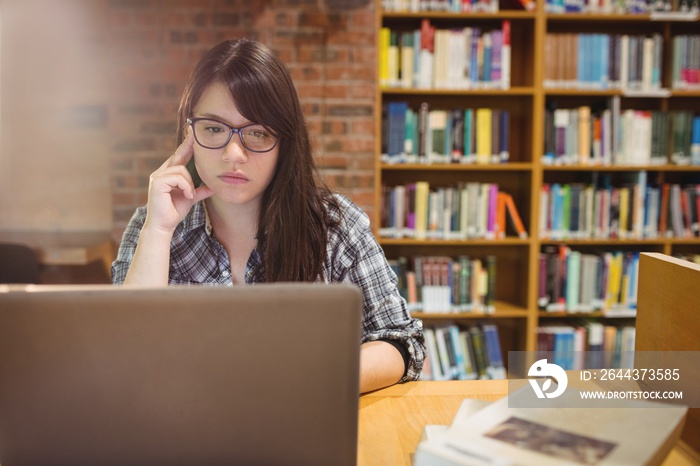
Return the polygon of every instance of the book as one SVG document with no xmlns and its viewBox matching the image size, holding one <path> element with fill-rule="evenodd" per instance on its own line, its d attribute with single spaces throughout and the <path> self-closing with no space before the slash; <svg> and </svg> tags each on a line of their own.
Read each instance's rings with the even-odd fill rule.
<svg viewBox="0 0 700 466">
<path fill-rule="evenodd" d="M 414 38 L 415 36 L 413 32 L 406 31 L 401 33 L 400 38 L 400 55 L 399 59 L 400 63 L 400 79 L 399 83 L 401 87 L 410 88 L 414 86 Z"/>
<path fill-rule="evenodd" d="M 523 7 L 526 11 L 534 11 L 536 8 L 536 2 L 533 0 L 519 0 L 519 2 Z"/>
<path fill-rule="evenodd" d="M 569 111 L 566 109 L 558 109 L 560 108 L 554 110 L 553 114 L 554 136 L 554 150 L 555 164 L 565 164 L 567 161 L 568 155 L 566 151 L 566 140 L 567 128 L 569 125 Z"/>
<path fill-rule="evenodd" d="M 524 227 L 523 223 L 513 200 L 512 195 L 506 193 L 505 204 L 507 213 L 510 220 L 517 234 L 520 238 L 524 239 L 528 237 L 527 232 Z"/>
<path fill-rule="evenodd" d="M 440 360 L 439 352 L 435 332 L 432 328 L 426 328 L 424 331 L 425 344 L 426 344 L 427 359 L 429 363 L 431 371 L 431 380 L 443 380 L 447 378 L 443 375 L 442 364 Z"/>
<path fill-rule="evenodd" d="M 418 239 L 425 239 L 427 234 L 428 210 L 427 206 L 429 190 L 429 183 L 420 181 L 415 183 L 415 221 L 416 225 L 415 230 L 415 237 Z"/>
<path fill-rule="evenodd" d="M 450 111 L 451 132 L 450 133 L 450 161 L 454 163 L 460 163 L 464 157 L 465 153 L 465 130 L 464 111 L 458 109 L 454 109 Z"/>
<path fill-rule="evenodd" d="M 487 164 L 491 162 L 491 158 L 492 150 L 491 146 L 492 128 L 492 109 L 488 108 L 480 108 L 476 110 L 476 142 L 477 164 Z"/>
<path fill-rule="evenodd" d="M 429 88 L 433 87 L 433 82 L 434 78 L 433 73 L 434 44 L 435 32 L 435 27 L 431 26 L 429 20 L 424 18 L 421 22 L 420 33 L 420 50 L 418 60 L 419 67 L 417 85 L 420 88 Z"/>
<path fill-rule="evenodd" d="M 448 39 L 450 31 L 442 29 L 436 29 L 434 38 L 433 81 L 433 87 L 437 89 L 442 89 L 450 87 L 447 74 L 448 54 Z"/>
<path fill-rule="evenodd" d="M 484 308 L 484 312 L 488 314 L 495 313 L 496 280 L 496 257 L 493 255 L 488 255 L 485 260 L 486 276 L 486 286 L 487 288 L 485 293 Z"/>
<path fill-rule="evenodd" d="M 428 119 L 430 110 L 428 102 L 422 102 L 419 108 L 417 119 L 417 148 L 416 153 L 419 159 L 423 163 L 428 160 L 429 138 L 430 137 Z"/>
<path fill-rule="evenodd" d="M 500 345 L 500 341 L 497 326 L 492 324 L 485 324 L 483 327 L 483 333 L 486 344 L 486 348 L 488 356 L 488 363 L 486 371 L 490 379 L 506 379 L 506 374 Z"/>
<path fill-rule="evenodd" d="M 490 404 L 490 402 L 485 400 L 470 398 L 465 398 L 461 403 L 455 416 L 452 422 L 452 427 L 468 421 L 471 416 Z M 424 427 L 418 443 L 434 439 L 447 432 L 450 427 L 449 425 L 429 424 Z"/>
<path fill-rule="evenodd" d="M 532 397 L 532 388 L 526 384 L 502 399 L 486 404 L 467 399 L 463 403 L 453 421 L 446 429 L 434 429 L 434 433 L 418 443 L 413 461 L 414 466 L 444 466 L 510 464 L 536 464 L 541 466 L 568 464 L 610 465 L 629 464 L 647 465 L 660 463 L 678 440 L 688 409 L 679 405 L 663 405 L 657 402 L 630 400 L 618 400 L 614 407 L 584 409 L 568 407 L 560 398 L 547 400 L 547 408 L 519 408 L 524 402 Z M 568 387 L 567 393 L 580 392 L 580 388 Z"/>
<path fill-rule="evenodd" d="M 458 373 L 457 365 L 449 331 L 448 327 L 439 327 L 435 328 L 435 335 L 443 377 L 448 380 L 453 380 L 457 379 Z"/>
<path fill-rule="evenodd" d="M 567 278 L 566 301 L 566 308 L 567 312 L 578 312 L 579 308 L 580 275 L 581 259 L 581 253 L 578 251 L 571 251 L 567 258 L 568 262 L 567 267 L 568 274 Z"/>
<path fill-rule="evenodd" d="M 488 238 L 489 232 L 489 222 L 490 202 L 491 184 L 487 183 L 479 184 L 478 210 L 477 221 L 477 236 L 480 237 Z"/>
<path fill-rule="evenodd" d="M 488 379 L 488 365 L 489 365 L 485 339 L 484 338 L 483 330 L 475 325 L 469 329 L 469 334 L 471 338 L 472 346 L 474 353 L 474 358 L 476 367 L 476 371 L 479 379 Z"/>
<path fill-rule="evenodd" d="M 578 147 L 579 163 L 584 164 L 589 164 L 591 159 L 590 140 L 591 142 L 591 108 L 588 106 L 582 106 L 578 108 L 578 120 L 579 128 Z"/>
<path fill-rule="evenodd" d="M 492 109 L 491 136 L 491 163 L 500 163 L 501 140 L 500 136 L 501 132 L 501 116 L 502 111 L 498 109 Z"/>
<path fill-rule="evenodd" d="M 389 87 L 396 87 L 399 83 L 399 78 L 400 70 L 399 66 L 400 60 L 399 35 L 397 31 L 391 30 L 389 40 L 389 47 L 387 53 L 387 79 L 384 84 Z"/>
<path fill-rule="evenodd" d="M 487 194 L 488 200 L 487 212 L 486 237 L 490 239 L 493 239 L 497 237 L 497 228 L 498 230 L 497 221 L 498 195 L 499 190 L 497 184 L 492 183 L 487 185 L 489 190 Z"/>
<path fill-rule="evenodd" d="M 474 380 L 479 377 L 478 373 L 473 345 L 470 333 L 466 330 L 460 330 L 459 335 L 459 340 L 462 347 L 462 350 L 465 356 L 465 366 L 466 380 Z"/>
<path fill-rule="evenodd" d="M 462 344 L 460 336 L 460 330 L 458 326 L 453 324 L 448 327 L 450 339 L 450 343 L 454 355 L 456 368 L 456 378 L 460 380 L 466 380 L 472 375 L 468 373 L 467 356 L 467 349 Z"/>
<path fill-rule="evenodd" d="M 383 86 L 388 86 L 389 82 L 389 58 L 390 38 L 391 32 L 389 28 L 381 27 L 379 33 L 379 48 L 378 52 L 379 56 L 379 74 L 380 84 Z"/>
<path fill-rule="evenodd" d="M 686 165 L 690 163 L 690 135 L 692 120 L 690 112 L 678 111 L 672 113 L 671 130 L 671 161 L 676 164 L 681 165 Z"/>
<path fill-rule="evenodd" d="M 500 118 L 499 145 L 500 152 L 498 153 L 500 163 L 507 163 L 510 157 L 509 140 L 510 113 L 506 110 L 503 110 L 499 112 Z M 700 150 L 700 124 L 698 130 L 698 150 Z M 700 157 L 698 160 L 698 164 L 700 164 Z"/>
<path fill-rule="evenodd" d="M 386 153 L 390 158 L 404 153 L 405 146 L 406 126 L 406 117 L 408 110 L 408 106 L 407 102 L 398 101 L 396 102 L 390 102 L 387 104 L 387 131 L 386 136 L 387 140 L 386 147 Z"/>
<path fill-rule="evenodd" d="M 445 150 L 447 138 L 447 112 L 443 110 L 434 110 L 429 111 L 429 120 L 428 120 L 430 135 L 430 139 L 432 143 L 429 154 L 429 160 L 435 160 L 443 159 L 447 155 Z"/>
<path fill-rule="evenodd" d="M 461 255 L 458 259 L 460 266 L 460 274 L 458 279 L 459 289 L 458 297 L 459 309 L 462 312 L 466 312 L 471 310 L 470 285 L 471 278 L 470 275 L 470 263 L 469 256 Z"/>
<path fill-rule="evenodd" d="M 476 152 L 476 148 L 475 141 L 476 137 L 475 128 L 475 113 L 473 109 L 464 109 L 464 155 L 463 162 L 467 163 L 471 163 L 475 162 Z"/>
<path fill-rule="evenodd" d="M 497 196 L 497 203 L 495 220 L 495 224 L 494 228 L 495 238 L 500 239 L 505 237 L 506 204 L 506 200 L 507 194 L 503 192 L 499 192 Z"/>
<path fill-rule="evenodd" d="M 492 40 L 492 36 L 490 32 L 486 32 L 482 37 L 483 45 L 483 62 L 481 79 L 484 83 L 488 85 L 491 81 L 492 56 L 493 48 Z"/>
<path fill-rule="evenodd" d="M 501 57 L 501 64 L 500 68 L 501 74 L 501 85 L 502 89 L 509 89 L 511 82 L 511 25 L 509 20 L 503 20 L 502 25 L 502 39 L 500 55 Z"/>
<path fill-rule="evenodd" d="M 501 88 L 502 86 L 501 65 L 502 67 L 501 59 L 503 34 L 501 30 L 495 30 L 491 32 L 492 40 L 492 61 L 490 81 L 490 87 L 495 88 Z"/>
<path fill-rule="evenodd" d="M 692 119 L 691 146 L 690 147 L 690 163 L 693 165 L 700 165 L 700 116 L 694 116 Z"/>
</svg>

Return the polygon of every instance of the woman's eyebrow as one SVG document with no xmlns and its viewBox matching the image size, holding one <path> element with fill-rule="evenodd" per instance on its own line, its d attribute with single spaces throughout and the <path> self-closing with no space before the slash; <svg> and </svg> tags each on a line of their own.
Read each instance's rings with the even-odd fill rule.
<svg viewBox="0 0 700 466">
<path fill-rule="evenodd" d="M 248 125 L 252 124 L 254 123 L 246 119 L 241 125 L 235 125 L 226 119 L 216 114 L 208 113 L 202 113 L 201 116 L 203 118 L 208 118 L 216 120 L 226 124 L 234 128 L 241 128 Z"/>
</svg>

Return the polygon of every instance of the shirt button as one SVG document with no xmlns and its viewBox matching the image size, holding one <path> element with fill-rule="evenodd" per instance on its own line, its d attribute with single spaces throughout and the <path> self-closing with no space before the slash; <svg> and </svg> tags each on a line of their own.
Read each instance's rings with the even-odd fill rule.
<svg viewBox="0 0 700 466">
<path fill-rule="evenodd" d="M 225 269 L 222 273 L 222 276 L 225 277 L 229 277 L 230 275 L 230 271 L 226 270 Z"/>
</svg>

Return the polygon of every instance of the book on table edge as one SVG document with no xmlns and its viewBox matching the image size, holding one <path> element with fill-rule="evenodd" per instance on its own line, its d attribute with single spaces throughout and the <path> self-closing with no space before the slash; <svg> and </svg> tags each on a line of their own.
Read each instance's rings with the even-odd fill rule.
<svg viewBox="0 0 700 466">
<path fill-rule="evenodd" d="M 531 395 L 532 388 L 526 384 L 521 388 L 494 402 L 465 398 L 451 424 L 443 427 L 425 426 L 413 460 L 413 466 L 446 466 L 512 464 L 558 465 L 563 464 L 595 464 L 601 466 L 619 464 L 659 465 L 677 442 L 684 425 L 688 407 L 673 404 L 660 409 L 658 402 L 627 400 L 620 400 L 620 407 L 587 409 L 558 407 L 546 408 L 509 408 L 510 400 Z M 547 453 L 538 451 L 534 441 L 543 439 L 543 433 L 555 434 L 560 442 Z M 596 459 L 585 462 L 579 454 L 582 445 L 587 446 L 585 452 Z M 529 448 L 524 438 L 533 436 L 533 446 Z M 519 441 L 509 442 L 509 433 L 518 436 Z M 580 390 L 570 386 L 567 390 Z"/>
</svg>

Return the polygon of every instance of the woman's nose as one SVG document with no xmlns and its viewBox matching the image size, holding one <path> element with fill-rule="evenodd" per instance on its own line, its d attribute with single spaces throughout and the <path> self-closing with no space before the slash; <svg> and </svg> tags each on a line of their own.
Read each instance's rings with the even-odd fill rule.
<svg viewBox="0 0 700 466">
<path fill-rule="evenodd" d="M 238 162 L 245 161 L 249 158 L 246 150 L 242 143 L 239 134 L 234 134 L 228 143 L 223 149 L 222 155 L 222 159 L 225 161 Z"/>
</svg>

